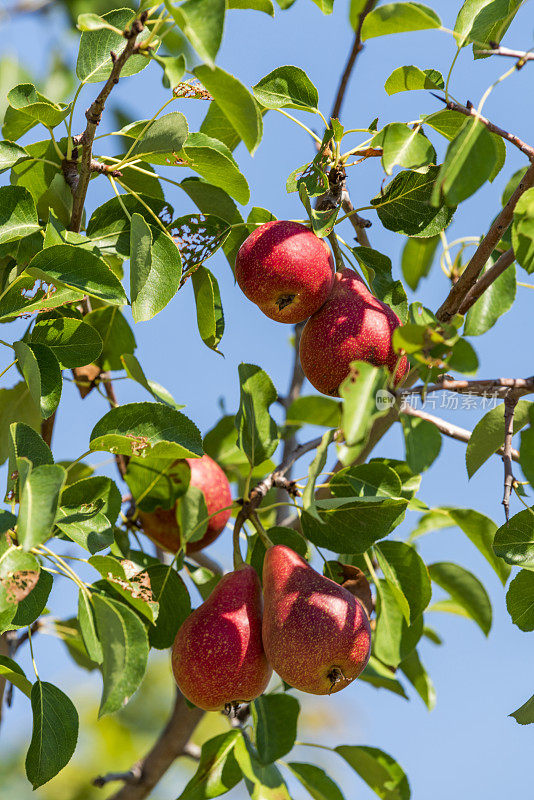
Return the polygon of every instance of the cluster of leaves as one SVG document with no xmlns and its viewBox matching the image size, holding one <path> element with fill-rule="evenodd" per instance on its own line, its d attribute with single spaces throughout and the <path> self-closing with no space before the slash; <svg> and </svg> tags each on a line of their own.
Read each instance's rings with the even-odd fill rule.
<svg viewBox="0 0 534 800">
<path fill-rule="evenodd" d="M 425 564 L 418 551 L 418 536 L 450 526 L 460 527 L 505 584 L 512 566 L 523 567 L 508 587 L 507 604 L 514 624 L 533 631 L 534 531 L 528 506 L 501 528 L 476 510 L 429 507 L 417 497 L 422 474 L 439 456 L 442 434 L 426 420 L 403 417 L 406 460 L 376 458 L 354 467 L 381 409 L 374 398 L 389 385 L 385 372 L 361 362 L 340 389 L 341 401 L 314 395 L 300 397 L 289 406 L 283 427 L 270 414 L 278 393 L 269 376 L 257 365 L 239 366 L 240 405 L 235 414 L 225 414 L 204 437 L 167 390 L 149 378 L 135 354 L 137 344 L 125 311 L 137 322 L 149 321 L 171 302 L 191 277 L 200 337 L 206 346 L 217 352 L 225 329 L 218 279 L 204 262 L 220 249 L 233 269 L 237 249 L 253 227 L 275 217 L 269 210 L 254 206 L 245 220 L 237 206 L 250 202 L 249 185 L 232 153 L 240 142 L 253 154 L 261 142 L 265 114 L 287 109 L 321 116 L 317 88 L 300 68 L 282 65 L 249 89 L 215 64 L 228 9 L 250 8 L 273 15 L 271 0 L 188 0 L 180 4 L 166 0 L 163 9 L 145 0 L 137 11 L 150 10 L 149 23 L 138 39 L 144 46 L 126 62 L 122 75 L 133 75 L 154 62 L 173 100 L 188 96 L 211 101 L 199 131 L 191 132 L 182 112 L 157 110 L 150 119 L 128 121 L 117 131 L 121 149 L 114 157 L 100 157 L 110 178 L 110 199 L 94 210 L 81 231 L 70 229 L 74 202 L 68 167 L 77 158 L 72 139 L 75 103 L 52 100 L 23 75 L 9 88 L 0 149 L 0 170 L 10 173 L 10 184 L 0 188 L 0 323 L 28 322 L 24 335 L 11 344 L 20 380 L 0 393 L 0 462 L 8 461 L 7 510 L 0 511 L 0 634 L 47 626 L 46 607 L 56 571 L 75 582 L 79 590 L 78 616 L 55 629 L 79 665 L 102 672 L 101 716 L 117 711 L 131 698 L 145 673 L 150 648 L 167 649 L 190 610 L 192 585 L 206 598 L 219 576 L 184 559 L 184 544 L 201 538 L 208 520 L 203 496 L 189 485 L 190 471 L 181 460 L 208 454 L 219 462 L 242 497 L 250 483 L 271 473 L 278 445 L 310 423 L 326 429 L 310 466 L 300 508 L 300 532 L 274 526 L 273 512 L 258 510 L 272 540 L 287 544 L 309 559 L 312 545 L 337 555 L 325 564 L 325 575 L 344 583 L 347 567 L 357 568 L 375 588 L 374 650 L 361 680 L 405 697 L 408 683 L 432 709 L 436 693 L 417 650 L 424 638 L 442 644 L 426 615 L 438 610 L 470 617 L 487 636 L 492 624 L 492 606 L 480 579 L 455 562 Z M 314 232 L 326 237 L 340 218 L 340 206 L 314 209 L 314 200 L 329 190 L 329 172 L 370 150 L 380 152 L 385 174 L 393 178 L 368 202 L 385 228 L 407 237 L 401 264 L 405 283 L 414 290 L 429 273 L 440 240 L 458 205 L 499 174 L 506 156 L 503 140 L 473 118 L 447 108 L 412 123 L 393 122 L 380 129 L 376 119 L 363 130 L 368 139 L 342 153 L 342 142 L 355 133 L 334 120 L 327 122 L 316 156 L 289 175 L 286 191 L 298 193 Z M 150 400 L 113 407 L 92 427 L 87 452 L 106 451 L 128 463 L 124 476 L 138 509 L 175 508 L 180 523 L 182 548 L 169 567 L 136 548 L 136 523 L 121 512 L 121 491 L 112 479 L 97 475 L 80 459 L 58 464 L 41 433 L 43 421 L 52 419 L 59 404 L 66 370 L 72 370 L 82 395 L 109 387 L 119 371 L 143 387 Z M 479 361 L 467 337 L 483 334 L 512 306 L 517 283 L 510 267 L 464 317 L 457 315 L 445 326 L 420 302 L 409 305 L 403 283 L 394 277 L 390 259 L 371 247 L 347 247 L 344 254 L 379 298 L 391 305 L 405 324 L 395 332 L 395 346 L 405 351 L 425 383 L 448 370 L 474 375 Z M 299 703 L 289 691 L 275 690 L 252 703 L 253 735 L 232 729 L 205 742 L 197 772 L 180 797 L 217 797 L 244 779 L 252 797 L 290 797 L 277 763 L 295 743 Z M 57 687 L 38 678 L 32 683 L 13 659 L 1 656 L 0 675 L 31 699 L 34 730 L 25 765 L 34 789 L 54 777 L 70 759 L 77 743 L 78 717 L 71 700 Z M 74 3 L 81 36 L 75 74 L 81 86 L 105 82 L 136 13 L 126 8 L 108 11 L 94 3 Z M 435 11 L 412 1 L 375 5 L 352 0 L 350 19 L 363 41 L 393 33 L 442 28 Z M 458 49 L 473 43 L 474 55 L 503 36 L 520 4 L 465 0 L 453 30 Z M 381 798 L 406 800 L 411 795 L 406 775 L 392 757 L 373 747 L 345 745 L 333 748 Z M 524 193 L 492 259 L 511 246 L 522 269 L 534 271 L 533 189 Z M 502 405 L 481 418 L 466 450 L 469 477 L 503 445 L 504 417 Z M 439 71 L 403 65 L 386 80 L 386 93 L 446 87 Z M 341 790 L 319 766 L 290 761 L 289 770 L 314 797 L 342 799 Z M 528 481 L 534 484 L 533 404 L 521 400 L 515 412 L 515 431 L 522 431 L 521 466 Z M 344 466 L 330 482 L 331 498 L 318 500 L 315 491 L 338 430 L 343 442 L 337 452 Z M 61 552 L 66 541 L 99 575 L 91 584 L 82 581 Z M 180 188 L 196 209 L 177 218 L 162 188 L 166 181 Z M 422 514 L 408 541 L 387 538 L 404 520 L 408 510 Z M 247 559 L 260 572 L 265 549 L 255 533 L 247 534 Z M 448 245 L 442 256 L 453 279 L 463 271 L 463 246 L 452 263 Z M 200 83 L 182 81 L 193 50 L 202 63 L 191 71 Z M 514 713 L 520 723 L 534 722 L 533 700 Z M 448 142 L 442 164 L 429 137 L 436 133 Z M 19 139 L 42 125 L 48 136 L 22 146 Z M 513 175 L 502 197 L 505 205 L 525 172 Z M 193 172 L 179 182 L 166 176 L 176 167 Z M 333 10 L 330 0 L 315 0 L 325 14 Z M 129 288 L 123 286 L 123 265 L 129 260 Z M 67 137 L 53 135 L 65 123 Z"/>
</svg>

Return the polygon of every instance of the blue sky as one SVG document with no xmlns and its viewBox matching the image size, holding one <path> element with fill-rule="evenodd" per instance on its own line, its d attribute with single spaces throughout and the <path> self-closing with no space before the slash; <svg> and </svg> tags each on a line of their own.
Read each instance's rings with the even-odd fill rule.
<svg viewBox="0 0 534 800">
<path fill-rule="evenodd" d="M 323 729 L 316 742 L 377 745 L 396 757 L 408 773 L 415 800 L 447 800 L 452 795 L 493 799 L 520 792 L 531 778 L 526 746 L 532 745 L 532 731 L 506 716 L 532 694 L 532 646 L 529 637 L 513 626 L 506 611 L 504 592 L 494 573 L 471 543 L 458 530 L 444 530 L 420 540 L 421 553 L 427 562 L 454 560 L 473 571 L 488 588 L 494 609 L 494 624 L 488 639 L 469 620 L 442 614 L 430 614 L 428 622 L 442 634 L 446 644 L 440 648 L 424 641 L 420 653 L 437 689 L 437 707 L 430 715 L 416 695 L 410 703 L 360 682 L 333 698 L 305 699 L 306 707 L 337 718 L 335 734 Z M 137 354 L 148 376 L 166 386 L 204 433 L 217 421 L 221 397 L 229 412 L 236 409 L 239 392 L 236 366 L 242 361 L 256 363 L 268 371 L 280 392 L 285 390 L 291 366 L 290 328 L 268 320 L 238 291 L 223 255 L 216 255 L 210 265 L 219 279 L 227 326 L 221 345 L 224 359 L 205 348 L 197 333 L 192 288 L 189 284 L 155 320 L 135 326 Z M 277 11 L 274 21 L 261 13 L 230 11 L 218 63 L 249 86 L 280 64 L 294 64 L 304 69 L 318 88 L 322 112 L 328 114 L 352 38 L 346 4 L 339 2 L 332 17 L 324 17 L 311 0 L 298 0 L 288 12 Z M 440 107 L 435 99 L 421 91 L 387 97 L 383 83 L 395 67 L 410 64 L 447 71 L 455 51 L 452 37 L 438 30 L 371 39 L 360 56 L 340 116 L 347 127 L 364 127 L 377 115 L 380 123 L 413 120 Z M 241 145 L 235 155 L 252 188 L 251 205 L 266 207 L 279 217 L 300 218 L 304 213 L 296 195 L 285 194 L 286 176 L 314 152 L 306 133 L 279 114 L 266 115 L 264 140 L 253 159 Z M 424 476 L 420 496 L 427 504 L 472 507 L 502 524 L 502 464 L 494 457 L 468 482 L 462 443 L 444 439 L 440 458 Z M 519 287 L 514 308 L 486 336 L 470 339 L 480 358 L 480 377 L 517 377 L 532 374 L 531 348 L 523 343 L 532 301 L 529 290 Z M 56 459 L 73 459 L 86 450 L 89 431 L 106 409 L 103 399 L 95 395 L 81 404 L 71 385 L 66 383 L 54 443 Z M 495 90 L 484 107 L 487 117 L 528 141 L 532 130 L 532 70 L 528 65 Z M 44 26 L 28 16 L 4 27 L 4 52 L 16 52 L 35 74 L 44 74 L 50 47 L 66 41 L 59 12 Z M 509 145 L 504 171 L 465 203 L 447 233 L 448 238 L 482 234 L 500 207 L 500 195 L 510 175 L 527 160 Z M 450 91 L 460 100 L 478 101 L 484 90 L 510 65 L 495 58 L 474 62 L 469 48 L 464 49 L 454 72 Z M 154 66 L 136 77 L 122 80 L 113 97 L 137 119 L 150 116 L 167 97 Z M 47 638 L 35 643 L 42 677 L 66 685 L 85 678 L 64 659 L 61 646 Z M 384 175 L 376 158 L 353 170 L 348 184 L 354 206 L 364 206 L 378 192 Z M 400 276 L 400 256 L 405 239 L 385 230 L 372 213 L 371 245 L 392 258 L 394 274 Z M 447 280 L 436 263 L 430 276 L 411 297 L 436 310 L 447 292 Z M 338 758 L 325 759 L 351 799 L 367 800 L 374 796 Z M 508 32 L 505 43 L 518 49 L 531 47 L 533 16 L 528 3 Z M 434 412 L 468 429 L 475 425 L 484 410 L 439 409 Z M 401 427 L 396 426 L 382 441 L 374 454 L 403 458 Z M 207 106 L 197 101 L 178 101 L 173 107 L 187 114 L 191 130 L 197 129 Z M 447 27 L 453 27 L 460 1 L 434 0 L 432 4 Z M 111 196 L 105 180 L 92 181 L 88 205 L 91 209 Z M 189 199 L 172 186 L 167 196 L 178 215 L 193 211 Z M 116 384 L 120 403 L 145 398 L 136 385 L 126 381 Z M 62 586 L 51 602 L 55 613 L 70 613 L 71 591 Z M 218 541 L 210 552 L 230 567 L 230 544 Z M 80 99 L 77 130 L 82 128 L 83 112 L 97 88 L 90 85 Z M 297 759 L 319 763 L 318 751 L 300 751 Z M 405 535 L 416 522 L 412 513 L 397 534 Z M 29 717 L 16 720 L 21 731 L 28 731 Z M 445 152 L 445 140 L 434 138 L 440 156 Z M 315 128 L 320 120 L 309 115 L 302 119 Z M 8 387 L 16 380 L 13 370 L 3 380 Z M 346 223 L 341 234 L 350 241 L 352 230 Z M 67 39 L 71 57 L 75 52 L 75 38 Z M 91 463 L 104 462 L 106 454 L 96 454 Z M 15 708 L 22 712 L 25 702 L 19 697 Z M 101 468 L 113 476 L 113 466 L 108 464 Z M 521 509 L 513 498 L 512 514 Z M 32 671 L 24 652 L 23 665 Z M 530 282 L 525 273 L 518 279 Z"/>
</svg>

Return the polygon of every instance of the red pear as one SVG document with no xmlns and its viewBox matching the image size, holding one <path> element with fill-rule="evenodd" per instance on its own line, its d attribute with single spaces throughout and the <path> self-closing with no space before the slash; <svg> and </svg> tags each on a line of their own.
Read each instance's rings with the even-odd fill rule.
<svg viewBox="0 0 534 800">
<path fill-rule="evenodd" d="M 187 618 L 178 631 L 172 650 L 172 667 L 178 687 L 191 702 L 203 709 L 213 711 L 254 699 L 264 691 L 269 681 L 272 671 L 264 652 L 261 635 L 262 613 L 262 599 L 259 579 L 254 569 L 243 563 L 234 571 L 224 576 L 216 586 L 206 601 Z"/>
<path fill-rule="evenodd" d="M 318 573 L 299 555 L 284 545 L 275 545 L 267 550 L 263 568 L 264 613 L 263 622 L 263 643 L 268 660 L 280 677 L 296 689 L 313 694 L 329 694 L 341 690 L 357 677 L 366 666 L 370 654 L 371 638 L 369 620 L 360 602 L 345 588 Z"/>
<path fill-rule="evenodd" d="M 340 385 L 350 373 L 350 363 L 355 360 L 365 361 L 375 366 L 386 366 L 394 375 L 395 385 L 402 379 L 410 368 L 406 357 L 399 358 L 392 345 L 393 330 L 401 324 L 399 319 L 389 306 L 376 298 L 352 269 L 344 269 L 336 273 L 334 285 L 329 299 L 306 323 L 300 340 L 300 357 L 302 368 L 307 378 L 317 390 L 326 395 L 338 396 Z"/>
<path fill-rule="evenodd" d="M 261 311 L 274 321 L 294 324 L 303 321 L 320 308 L 329 296 L 333 284 L 334 274 L 333 259 L 328 245 L 303 224 L 287 221 L 270 221 L 256 228 L 241 245 L 235 262 L 235 276 L 238 284 L 248 299 L 257 304 Z"/>
<path fill-rule="evenodd" d="M 200 540 L 187 543 L 186 548 L 187 553 L 199 551 L 214 541 L 220 534 L 225 527 L 231 514 L 229 507 L 232 503 L 231 491 L 227 477 L 219 465 L 206 454 L 200 458 L 192 459 L 185 459 L 191 470 L 190 485 L 197 487 L 204 493 L 208 515 L 214 514 L 208 521 L 207 529 L 204 535 Z M 172 552 L 177 552 L 180 546 L 180 530 L 176 516 L 176 507 L 169 509 L 158 508 L 152 512 L 144 512 L 139 509 L 139 517 L 145 533 L 154 541 L 163 548 Z M 219 509 L 226 509 L 216 514 Z"/>
</svg>

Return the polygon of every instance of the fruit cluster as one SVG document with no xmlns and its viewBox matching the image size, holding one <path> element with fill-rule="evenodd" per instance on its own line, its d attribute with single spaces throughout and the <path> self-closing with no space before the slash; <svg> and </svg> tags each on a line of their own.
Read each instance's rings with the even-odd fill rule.
<svg viewBox="0 0 534 800">
<path fill-rule="evenodd" d="M 235 273 L 237 282 L 244 294 L 270 318 L 279 322 L 296 323 L 307 321 L 300 340 L 300 360 L 304 373 L 312 385 L 324 395 L 338 396 L 340 383 L 349 375 L 351 362 L 357 360 L 389 368 L 397 385 L 409 370 L 406 356 L 399 358 L 392 345 L 393 330 L 402 323 L 391 308 L 373 295 L 359 276 L 351 269 L 344 268 L 336 273 L 328 245 L 303 224 L 287 221 L 272 221 L 259 226 L 243 243 L 236 258 Z"/>
<path fill-rule="evenodd" d="M 283 680 L 297 689 L 314 694 L 327 694 L 341 690 L 357 677 L 367 664 L 370 652 L 370 628 L 367 614 L 355 596 L 342 586 L 316 572 L 300 555 L 282 544 L 267 548 L 263 568 L 263 597 L 258 575 L 250 565 L 242 564 L 221 579 L 204 603 L 191 613 L 179 629 L 172 651 L 173 672 L 180 690 L 194 704 L 206 710 L 219 710 L 252 700 L 264 691 L 274 669 Z M 200 541 L 187 544 L 187 552 L 200 550 L 221 534 L 229 518 L 231 499 L 229 482 L 222 470 L 208 455 L 187 461 L 191 469 L 191 483 L 202 491 L 210 517 L 207 531 Z M 175 553 L 180 548 L 180 531 L 175 508 L 169 510 L 159 509 L 152 512 L 139 512 L 145 533 L 159 545 Z"/>
</svg>

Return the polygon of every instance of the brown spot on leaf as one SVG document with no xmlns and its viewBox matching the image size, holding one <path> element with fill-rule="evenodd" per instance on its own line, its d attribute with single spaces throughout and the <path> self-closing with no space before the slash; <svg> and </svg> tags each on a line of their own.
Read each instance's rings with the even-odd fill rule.
<svg viewBox="0 0 534 800">
<path fill-rule="evenodd" d="M 33 589 L 37 583 L 39 578 L 39 572 L 32 570 L 21 570 L 11 574 L 10 576 L 2 580 L 6 593 L 6 598 L 9 603 L 16 604 L 21 602 Z"/>
</svg>

